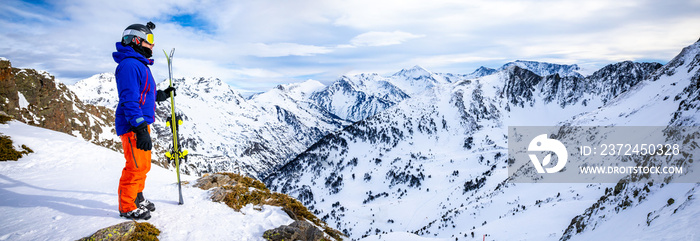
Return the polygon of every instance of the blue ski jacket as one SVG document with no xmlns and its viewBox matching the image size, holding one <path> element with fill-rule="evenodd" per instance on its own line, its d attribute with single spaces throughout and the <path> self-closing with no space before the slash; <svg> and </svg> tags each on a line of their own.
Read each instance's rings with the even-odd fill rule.
<svg viewBox="0 0 700 241">
<path fill-rule="evenodd" d="M 156 85 L 152 74 L 148 66 L 153 64 L 153 59 L 147 59 L 142 55 L 129 46 L 123 46 L 120 42 L 116 42 L 116 48 L 117 52 L 113 52 L 113 59 L 118 65 L 115 71 L 119 100 L 115 115 L 115 126 L 117 135 L 122 135 L 131 131 L 131 127 L 135 127 L 145 121 L 148 124 L 153 123 L 155 110 Z"/>
</svg>

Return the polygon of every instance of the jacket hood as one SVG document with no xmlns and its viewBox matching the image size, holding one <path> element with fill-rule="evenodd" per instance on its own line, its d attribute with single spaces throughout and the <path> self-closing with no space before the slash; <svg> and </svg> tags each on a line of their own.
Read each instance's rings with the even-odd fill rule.
<svg viewBox="0 0 700 241">
<path fill-rule="evenodd" d="M 134 58 L 138 60 L 144 64 L 145 65 L 153 65 L 154 61 L 153 59 L 148 59 L 144 57 L 144 56 L 137 52 L 131 47 L 122 45 L 120 41 L 116 43 L 116 48 L 117 52 L 113 52 L 113 58 L 116 63 L 119 63 L 125 59 L 130 58 Z"/>
</svg>

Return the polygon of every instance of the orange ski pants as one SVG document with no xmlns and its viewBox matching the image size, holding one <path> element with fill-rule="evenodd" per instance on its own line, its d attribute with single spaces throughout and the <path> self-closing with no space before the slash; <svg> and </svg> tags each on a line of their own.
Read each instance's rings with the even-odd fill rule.
<svg viewBox="0 0 700 241">
<path fill-rule="evenodd" d="M 135 201 L 137 194 L 143 191 L 145 185 L 146 175 L 149 171 L 151 167 L 151 151 L 146 151 L 136 148 L 136 137 L 133 131 L 120 135 L 126 161 L 119 183 L 118 191 L 119 201 L 119 211 L 125 213 L 136 209 Z M 150 125 L 148 129 L 150 131 Z"/>
</svg>

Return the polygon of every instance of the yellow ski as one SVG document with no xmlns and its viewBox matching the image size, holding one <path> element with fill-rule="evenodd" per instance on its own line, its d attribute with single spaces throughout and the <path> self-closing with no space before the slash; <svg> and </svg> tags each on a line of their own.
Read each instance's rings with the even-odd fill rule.
<svg viewBox="0 0 700 241">
<path fill-rule="evenodd" d="M 182 159 L 186 159 L 187 151 L 181 151 L 177 133 L 179 125 L 182 121 L 176 117 L 175 110 L 174 91 L 170 91 L 171 109 L 171 118 L 167 121 L 166 125 L 170 127 L 172 131 L 173 135 L 173 152 L 167 152 L 166 155 L 169 159 L 175 161 L 177 176 L 177 181 L 179 196 L 179 205 L 183 205 L 183 199 L 182 194 L 180 177 L 179 160 Z M 173 87 L 172 78 L 172 58 L 174 54 L 174 48 L 170 51 L 170 56 L 164 49 L 163 51 L 166 57 L 168 66 L 169 75 L 170 87 Z"/>
</svg>

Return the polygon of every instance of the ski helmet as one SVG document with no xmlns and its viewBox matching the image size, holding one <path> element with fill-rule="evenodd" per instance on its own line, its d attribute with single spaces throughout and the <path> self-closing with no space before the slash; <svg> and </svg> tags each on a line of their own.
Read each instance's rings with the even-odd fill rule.
<svg viewBox="0 0 700 241">
<path fill-rule="evenodd" d="M 155 24 L 149 21 L 145 26 L 141 24 L 133 24 L 127 27 L 122 34 L 122 38 L 121 42 L 125 45 L 129 45 L 133 43 L 137 46 L 139 46 L 143 40 L 150 44 L 154 44 L 154 36 L 151 30 L 155 28 Z"/>
</svg>

